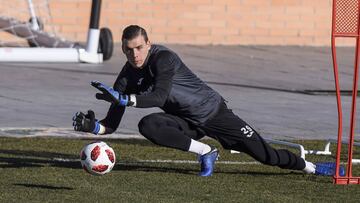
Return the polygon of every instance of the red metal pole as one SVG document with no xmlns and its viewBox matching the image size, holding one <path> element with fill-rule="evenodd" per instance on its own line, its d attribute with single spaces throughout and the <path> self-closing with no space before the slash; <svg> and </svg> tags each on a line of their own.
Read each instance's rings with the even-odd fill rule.
<svg viewBox="0 0 360 203">
<path fill-rule="evenodd" d="M 347 173 L 349 180 L 348 180 L 350 183 L 352 176 L 352 166 L 353 150 L 354 138 L 355 134 L 356 116 L 356 102 L 358 86 L 358 78 L 359 58 L 359 42 L 360 28 L 359 30 L 360 22 L 359 15 L 360 11 L 359 4 L 358 2 L 358 27 L 356 41 L 356 52 L 355 57 L 354 74 L 353 91 L 352 98 L 351 125 L 349 138 L 348 155 L 348 159 L 347 164 L 348 162 Z"/>
<path fill-rule="evenodd" d="M 338 67 L 337 63 L 336 50 L 335 27 L 336 19 L 335 21 L 336 11 L 336 0 L 333 0 L 332 21 L 332 35 L 331 39 L 332 53 L 333 64 L 334 72 L 335 87 L 336 91 L 336 96 L 338 112 L 338 139 L 336 157 L 336 172 L 334 177 L 334 181 L 336 184 L 336 181 L 339 176 L 340 158 L 342 141 L 341 143 L 342 137 L 342 110 L 341 97 L 339 80 L 338 73 Z"/>
<path fill-rule="evenodd" d="M 353 150 L 355 130 L 356 120 L 356 105 L 358 86 L 360 43 L 360 0 L 353 1 L 343 0 L 333 0 L 332 21 L 332 30 L 331 43 L 333 63 L 336 94 L 338 113 L 338 139 L 336 155 L 336 171 L 333 179 L 335 184 L 360 184 L 360 177 L 352 177 L 352 166 Z M 342 121 L 342 111 L 341 98 L 338 67 L 336 55 L 336 37 L 350 37 L 356 39 L 355 56 L 354 69 L 352 93 L 352 102 L 350 122 L 350 127 L 348 147 L 348 154 L 346 175 L 342 177 L 339 174 L 340 163 L 341 159 L 342 137 L 343 124 Z"/>
<path fill-rule="evenodd" d="M 338 73 L 338 68 L 336 55 L 335 38 L 336 37 L 332 37 L 332 51 L 333 59 L 334 75 L 336 92 L 336 96 L 338 112 L 338 137 L 336 157 L 336 169 L 335 178 L 338 178 L 339 176 L 340 161 L 342 142 L 341 143 L 342 138 L 342 131 L 343 127 L 342 116 L 342 110 L 341 97 L 339 80 Z"/>
<path fill-rule="evenodd" d="M 347 162 L 348 164 L 347 171 L 347 175 L 350 179 L 352 176 L 352 161 L 354 137 L 356 121 L 356 103 L 358 84 L 358 69 L 359 63 L 358 65 L 359 51 L 359 36 L 357 36 L 356 39 L 356 52 L 355 56 L 354 75 L 353 87 L 352 96 L 352 106 L 351 115 L 350 132 L 349 137 L 348 154 L 348 158 Z"/>
</svg>

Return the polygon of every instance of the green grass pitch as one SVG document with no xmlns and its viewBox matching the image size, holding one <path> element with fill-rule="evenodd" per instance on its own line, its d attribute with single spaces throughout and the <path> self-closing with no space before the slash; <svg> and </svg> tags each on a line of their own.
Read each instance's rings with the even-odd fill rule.
<svg viewBox="0 0 360 203">
<path fill-rule="evenodd" d="M 198 177 L 199 165 L 192 163 L 151 163 L 143 160 L 196 160 L 195 155 L 188 153 L 156 146 L 145 140 L 125 140 L 121 139 L 103 140 L 114 148 L 117 158 L 117 163 L 112 172 L 103 176 L 93 176 L 83 171 L 79 161 L 79 153 L 82 147 L 93 140 L 83 139 L 49 138 L 0 138 L 0 202 L 167 202 L 299 202 L 358 202 L 360 198 L 360 185 L 341 186 L 332 184 L 332 178 L 312 175 L 305 175 L 300 172 L 286 170 L 254 163 L 253 159 L 244 154 L 230 154 L 227 150 L 222 150 L 218 143 L 208 140 L 204 141 L 220 147 L 220 161 L 226 161 L 239 162 L 236 164 L 217 163 L 213 177 Z M 322 149 L 325 141 L 296 141 L 306 147 L 314 149 Z M 320 156 L 308 155 L 307 159 L 311 161 L 334 161 L 334 156 Z M 354 164 L 354 175 L 360 176 L 360 166 Z M 354 157 L 360 157 L 360 150 L 354 152 Z"/>
</svg>

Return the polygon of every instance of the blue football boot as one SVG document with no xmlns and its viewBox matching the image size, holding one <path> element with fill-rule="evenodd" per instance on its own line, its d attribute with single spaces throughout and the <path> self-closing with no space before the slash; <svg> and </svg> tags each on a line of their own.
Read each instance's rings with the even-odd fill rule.
<svg viewBox="0 0 360 203">
<path fill-rule="evenodd" d="M 314 165 L 316 165 L 315 174 L 317 175 L 330 176 L 334 176 L 336 171 L 336 163 L 332 162 L 321 162 Z M 341 176 L 345 176 L 345 169 L 344 167 L 340 165 L 339 171 L 339 175 Z"/>
<path fill-rule="evenodd" d="M 207 153 L 199 157 L 199 161 L 201 165 L 201 171 L 199 174 L 199 176 L 205 176 L 203 177 L 210 176 L 213 174 L 213 173 L 215 165 L 215 161 L 217 160 L 219 155 L 219 151 L 216 148 L 212 147 L 210 152 Z"/>
</svg>

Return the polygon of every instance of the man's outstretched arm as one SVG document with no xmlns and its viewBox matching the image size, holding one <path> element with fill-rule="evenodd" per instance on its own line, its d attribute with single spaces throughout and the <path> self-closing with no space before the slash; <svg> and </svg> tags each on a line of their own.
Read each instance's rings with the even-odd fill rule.
<svg viewBox="0 0 360 203">
<path fill-rule="evenodd" d="M 95 95 L 97 99 L 104 100 L 110 102 L 115 105 L 122 106 L 131 106 L 140 108 L 161 107 L 163 106 L 169 94 L 172 87 L 172 82 L 176 67 L 181 65 L 181 61 L 172 53 L 165 51 L 159 55 L 154 68 L 155 79 L 153 91 L 145 95 L 140 95 L 130 94 L 132 95 L 123 94 L 123 92 L 116 90 L 109 86 L 99 81 L 92 81 L 91 85 L 102 92 Z"/>
</svg>

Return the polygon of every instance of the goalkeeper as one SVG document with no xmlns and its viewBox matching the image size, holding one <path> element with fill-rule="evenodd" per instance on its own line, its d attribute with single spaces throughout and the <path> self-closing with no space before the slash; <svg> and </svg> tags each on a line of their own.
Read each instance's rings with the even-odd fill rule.
<svg viewBox="0 0 360 203">
<path fill-rule="evenodd" d="M 103 100 L 112 103 L 104 120 L 97 121 L 93 111 L 89 110 L 87 114 L 79 112 L 74 116 L 73 126 L 76 131 L 90 132 L 96 134 L 106 134 L 113 133 L 118 127 L 126 108 L 143 108 L 158 107 L 165 112 L 153 113 L 142 118 L 138 125 L 139 131 L 145 138 L 158 145 L 191 152 L 198 154 L 201 168 L 199 176 L 212 176 L 214 168 L 214 164 L 219 154 L 218 149 L 198 140 L 205 136 L 218 140 L 225 149 L 237 150 L 248 154 L 258 161 L 266 165 L 277 166 L 284 169 L 298 170 L 308 173 L 315 173 L 317 166 L 284 149 L 274 149 L 248 124 L 237 116 L 227 107 L 226 102 L 219 93 L 208 86 L 191 71 L 182 61 L 177 54 L 163 46 L 150 44 L 146 31 L 141 27 L 136 25 L 130 25 L 124 29 L 122 37 L 122 51 L 128 58 L 112 88 L 98 81 L 92 81 L 91 85 L 101 91 L 95 95 L 97 99 Z M 325 170 L 325 173 L 334 173 Z"/>
</svg>

